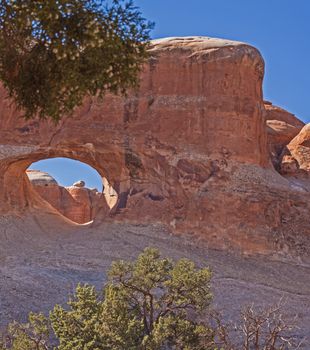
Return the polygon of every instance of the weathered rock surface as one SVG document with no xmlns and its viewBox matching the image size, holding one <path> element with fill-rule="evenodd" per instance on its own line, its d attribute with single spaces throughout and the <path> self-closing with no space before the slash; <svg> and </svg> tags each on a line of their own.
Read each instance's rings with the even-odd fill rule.
<svg viewBox="0 0 310 350">
<path fill-rule="evenodd" d="M 286 146 L 282 153 L 281 163 L 280 168 L 281 173 L 288 178 L 294 179 L 296 184 L 296 180 L 300 184 L 309 191 L 310 191 L 310 124 L 306 124 L 301 130 L 296 137 L 292 139 L 290 143 Z"/>
<path fill-rule="evenodd" d="M 280 168 L 281 158 L 284 149 L 290 142 L 300 131 L 305 124 L 294 115 L 279 107 L 273 105 L 269 102 L 265 102 L 265 103 L 267 130 L 269 151 L 270 151 L 272 163 L 278 169 Z"/>
<path fill-rule="evenodd" d="M 63 215 L 72 221 L 77 223 L 82 224 L 92 221 L 97 213 L 101 195 L 96 189 L 92 190 L 85 188 L 85 183 L 83 180 L 76 183 L 71 187 L 67 187 L 59 186 L 56 180 L 50 175 L 44 172 L 35 170 L 27 170 L 27 175 L 34 188 L 38 194 L 54 208 L 60 212 Z"/>
<path fill-rule="evenodd" d="M 271 120 L 275 120 L 284 122 L 287 124 L 297 128 L 298 128 L 300 131 L 305 124 L 305 123 L 295 116 L 294 114 L 287 111 L 280 107 L 274 105 L 270 102 L 268 101 L 264 101 L 264 104 L 266 112 L 266 119 L 267 121 Z"/>
<path fill-rule="evenodd" d="M 28 169 L 27 172 L 26 171 L 28 177 L 32 184 L 32 185 L 37 186 L 47 187 L 58 186 L 58 184 L 56 180 L 49 174 L 48 173 L 36 170 L 32 170 Z"/>
<path fill-rule="evenodd" d="M 111 210 L 103 198 L 94 224 L 99 224 L 105 220 L 146 223 L 161 222 L 176 232 L 190 233 L 200 236 L 212 246 L 223 249 L 236 249 L 248 253 L 270 254 L 276 252 L 281 255 L 293 254 L 303 258 L 309 254 L 310 225 L 309 220 L 310 200 L 305 186 L 301 184 L 298 188 L 288 179 L 282 176 L 272 167 L 267 145 L 266 114 L 280 114 L 264 104 L 262 93 L 264 62 L 258 50 L 244 43 L 200 37 L 158 39 L 152 43 L 150 62 L 144 66 L 139 89 L 130 93 L 126 98 L 108 95 L 102 100 L 87 97 L 83 106 L 78 109 L 73 117 L 66 117 L 56 126 L 46 121 L 33 120 L 26 122 L 18 115 L 2 88 L 0 95 L 0 209 L 2 213 L 22 215 L 41 207 L 41 214 L 48 209 L 34 193 L 24 172 L 32 162 L 49 157 L 66 157 L 76 159 L 93 166 L 118 194 L 116 206 Z M 298 128 L 289 117 L 282 122 Z M 285 132 L 294 135 L 290 127 L 285 126 Z M 271 115 L 271 120 L 278 120 Z"/>
<path fill-rule="evenodd" d="M 85 187 L 85 182 L 82 180 L 80 180 L 76 182 L 72 185 L 75 187 L 81 187 L 79 188 Z"/>
<path fill-rule="evenodd" d="M 298 164 L 299 169 L 304 171 L 308 175 L 310 175 L 310 123 L 306 125 L 305 125 L 297 136 L 288 144 L 287 148 L 290 153 L 296 160 Z"/>
</svg>

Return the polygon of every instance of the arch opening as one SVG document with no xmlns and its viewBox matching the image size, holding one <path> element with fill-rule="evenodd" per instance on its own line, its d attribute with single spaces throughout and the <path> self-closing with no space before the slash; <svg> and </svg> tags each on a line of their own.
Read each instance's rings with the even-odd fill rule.
<svg viewBox="0 0 310 350">
<path fill-rule="evenodd" d="M 64 157 L 54 157 L 52 158 L 42 159 L 31 164 L 26 170 L 26 174 L 33 188 L 40 198 L 60 214 L 71 221 L 77 224 L 82 224 L 91 223 L 103 206 L 107 207 L 111 210 L 116 205 L 118 196 L 116 192 L 105 177 L 92 167 L 85 163 L 75 159 Z"/>
</svg>

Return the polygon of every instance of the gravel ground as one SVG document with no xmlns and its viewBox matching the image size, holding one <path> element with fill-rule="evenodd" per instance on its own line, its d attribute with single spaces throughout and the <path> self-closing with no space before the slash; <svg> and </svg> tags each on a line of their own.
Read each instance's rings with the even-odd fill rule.
<svg viewBox="0 0 310 350">
<path fill-rule="evenodd" d="M 282 296 L 285 301 L 284 311 L 287 316 L 293 318 L 296 314 L 299 328 L 297 333 L 300 338 L 307 338 L 304 349 L 310 349 L 310 267 L 286 262 L 273 261 L 262 257 L 244 257 L 231 253 L 211 250 L 203 243 L 191 237 L 174 235 L 159 225 L 132 225 L 115 222 L 107 222 L 96 227 L 68 225 L 52 216 L 47 216 L 38 220 L 35 215 L 24 218 L 0 217 L 0 326 L 14 319 L 25 320 L 28 311 L 49 311 L 55 303 L 64 303 L 69 293 L 73 292 L 77 282 L 86 282 L 94 284 L 100 289 L 105 279 L 105 274 L 114 259 L 134 259 L 145 246 L 159 247 L 163 254 L 173 258 L 188 257 L 201 266 L 209 265 L 213 271 L 213 290 L 215 305 L 224 311 L 226 319 L 237 320 L 240 309 L 243 305 L 254 303 L 259 307 L 277 303 Z"/>
</svg>

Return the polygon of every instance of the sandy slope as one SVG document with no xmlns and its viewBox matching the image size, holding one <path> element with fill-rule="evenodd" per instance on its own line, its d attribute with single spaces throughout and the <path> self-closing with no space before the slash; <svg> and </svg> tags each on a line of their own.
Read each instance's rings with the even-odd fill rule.
<svg viewBox="0 0 310 350">
<path fill-rule="evenodd" d="M 96 227 L 76 226 L 65 223 L 53 215 L 40 217 L 40 223 L 35 215 L 25 218 L 0 217 L 0 321 L 2 325 L 13 319 L 24 320 L 27 313 L 31 310 L 48 310 L 56 303 L 62 303 L 78 282 L 90 282 L 100 287 L 105 278 L 105 273 L 113 260 L 121 258 L 128 259 L 134 258 L 145 246 L 155 246 L 160 248 L 163 253 L 175 258 L 188 257 L 194 260 L 199 264 L 211 266 L 214 272 L 213 287 L 216 305 L 226 310 L 226 316 L 235 319 L 242 304 L 254 302 L 258 305 L 275 302 L 283 295 L 287 303 L 286 311 L 289 316 L 298 315 L 299 331 L 300 337 L 307 336 L 310 340 L 310 267 L 295 264 L 271 261 L 261 258 L 246 258 L 218 251 L 210 250 L 201 242 L 196 241 L 193 237 L 180 237 L 172 235 L 159 225 L 146 226 L 140 225 L 127 225 L 123 223 L 109 222 Z"/>
</svg>

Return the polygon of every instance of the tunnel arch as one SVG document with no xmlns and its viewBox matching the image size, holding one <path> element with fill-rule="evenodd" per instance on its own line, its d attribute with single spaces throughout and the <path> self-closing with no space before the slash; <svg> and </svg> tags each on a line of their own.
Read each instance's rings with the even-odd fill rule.
<svg viewBox="0 0 310 350">
<path fill-rule="evenodd" d="M 104 152 L 97 152 L 94 148 L 87 145 L 83 147 L 79 147 L 66 145 L 66 147 L 59 147 L 55 148 L 51 147 L 38 149 L 34 152 L 27 149 L 27 147 L 22 147 L 19 153 L 7 158 L 5 162 L 1 162 L 1 169 L 4 192 L 2 194 L 7 205 L 10 209 L 14 208 L 18 211 L 31 209 L 49 211 L 50 208 L 34 190 L 26 174 L 26 170 L 34 163 L 46 159 L 65 158 L 81 162 L 89 166 L 97 171 L 102 180 L 104 187 L 103 195 L 98 208 L 98 217 L 103 218 L 117 210 L 118 204 L 118 198 L 109 202 L 109 195 L 115 196 L 124 184 L 124 180 L 120 182 L 120 177 L 124 175 L 124 171 L 117 161 L 123 159 L 122 155 L 114 155 L 112 158 L 115 162 L 107 161 L 103 158 L 111 159 L 110 153 L 108 157 L 107 155 L 110 151 L 106 149 Z"/>
</svg>

